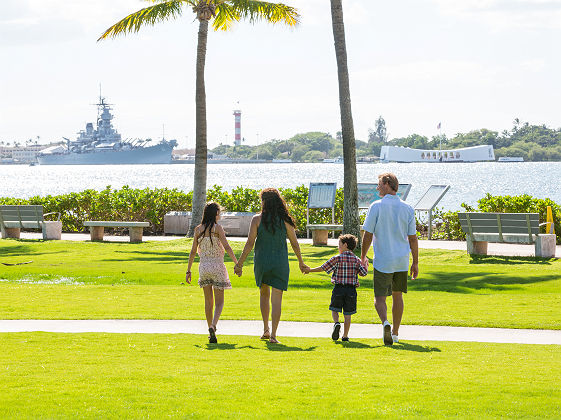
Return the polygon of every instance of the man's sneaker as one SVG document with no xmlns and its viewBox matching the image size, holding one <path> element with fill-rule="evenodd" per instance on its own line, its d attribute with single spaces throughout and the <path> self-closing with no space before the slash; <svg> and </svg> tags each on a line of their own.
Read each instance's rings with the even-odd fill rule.
<svg viewBox="0 0 561 420">
<path fill-rule="evenodd" d="M 391 331 L 391 324 L 386 320 L 383 325 L 383 336 L 384 344 L 390 347 L 393 343 Z"/>
<path fill-rule="evenodd" d="M 336 341 L 337 340 L 339 339 L 340 331 L 341 326 L 339 322 L 336 322 L 334 325 L 332 335 L 332 339 Z"/>
<path fill-rule="evenodd" d="M 392 334 L 392 339 L 393 343 L 398 343 L 399 341 L 398 335 L 396 335 Z"/>
</svg>

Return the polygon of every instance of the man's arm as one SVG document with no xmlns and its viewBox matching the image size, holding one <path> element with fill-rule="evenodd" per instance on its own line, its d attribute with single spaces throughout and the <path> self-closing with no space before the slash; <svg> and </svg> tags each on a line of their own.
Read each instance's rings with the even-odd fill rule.
<svg viewBox="0 0 561 420">
<path fill-rule="evenodd" d="M 363 234 L 362 240 L 361 259 L 362 264 L 366 267 L 368 267 L 368 261 L 366 256 L 370 247 L 372 243 L 373 235 L 374 234 L 365 230 Z"/>
<path fill-rule="evenodd" d="M 416 279 L 418 276 L 418 240 L 416 234 L 414 235 L 408 235 L 408 239 L 411 250 L 411 252 L 413 259 L 411 267 L 411 276 L 412 280 Z"/>
</svg>

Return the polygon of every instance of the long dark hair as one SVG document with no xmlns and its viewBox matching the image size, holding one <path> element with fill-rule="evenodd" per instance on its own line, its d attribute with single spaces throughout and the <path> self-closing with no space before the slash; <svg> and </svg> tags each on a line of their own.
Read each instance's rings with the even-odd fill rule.
<svg viewBox="0 0 561 420">
<path fill-rule="evenodd" d="M 216 223 L 216 218 L 221 210 L 221 208 L 219 204 L 215 202 L 210 202 L 205 205 L 205 207 L 203 212 L 203 216 L 201 224 L 203 225 L 203 229 L 199 241 L 204 237 L 207 230 L 208 230 L 211 243 L 212 243 L 212 229 Z"/>
<path fill-rule="evenodd" d="M 287 208 L 286 202 L 280 194 L 278 190 L 274 188 L 266 188 L 261 191 L 260 195 L 262 207 L 261 208 L 261 223 L 264 223 L 265 228 L 275 234 L 275 227 L 281 222 L 286 222 L 295 228 L 295 223 Z"/>
</svg>

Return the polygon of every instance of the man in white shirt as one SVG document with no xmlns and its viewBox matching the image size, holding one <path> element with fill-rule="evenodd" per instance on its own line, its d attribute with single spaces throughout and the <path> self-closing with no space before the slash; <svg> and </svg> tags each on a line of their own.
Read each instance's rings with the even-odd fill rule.
<svg viewBox="0 0 561 420">
<path fill-rule="evenodd" d="M 410 269 L 412 280 L 418 276 L 418 242 L 416 234 L 416 226 L 414 210 L 396 195 L 399 184 L 396 176 L 391 173 L 384 173 L 379 176 L 377 189 L 382 199 L 372 203 L 368 211 L 363 227 L 362 250 L 361 259 L 364 264 L 367 260 L 367 253 L 372 242 L 374 250 L 374 278 L 375 308 L 383 324 L 384 345 L 391 345 L 399 340 L 398 335 L 404 308 L 403 298 L 402 294 L 407 292 L 407 277 L 409 265 L 409 253 L 411 252 L 413 259 Z M 386 297 L 392 295 L 393 330 L 387 319 L 387 312 Z"/>
</svg>

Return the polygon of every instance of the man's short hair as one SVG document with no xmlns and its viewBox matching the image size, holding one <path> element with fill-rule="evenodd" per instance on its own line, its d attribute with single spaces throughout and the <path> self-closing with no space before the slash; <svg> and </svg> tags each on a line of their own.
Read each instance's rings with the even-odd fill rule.
<svg viewBox="0 0 561 420">
<path fill-rule="evenodd" d="M 396 192 L 398 191 L 399 185 L 398 180 L 395 174 L 388 172 L 384 173 L 383 173 L 378 176 L 379 182 L 389 185 L 392 190 Z"/>
<path fill-rule="evenodd" d="M 339 241 L 340 239 L 341 243 L 346 244 L 347 248 L 349 251 L 353 251 L 356 247 L 357 243 L 357 239 L 354 235 L 350 234 L 344 234 L 339 236 Z"/>
</svg>

